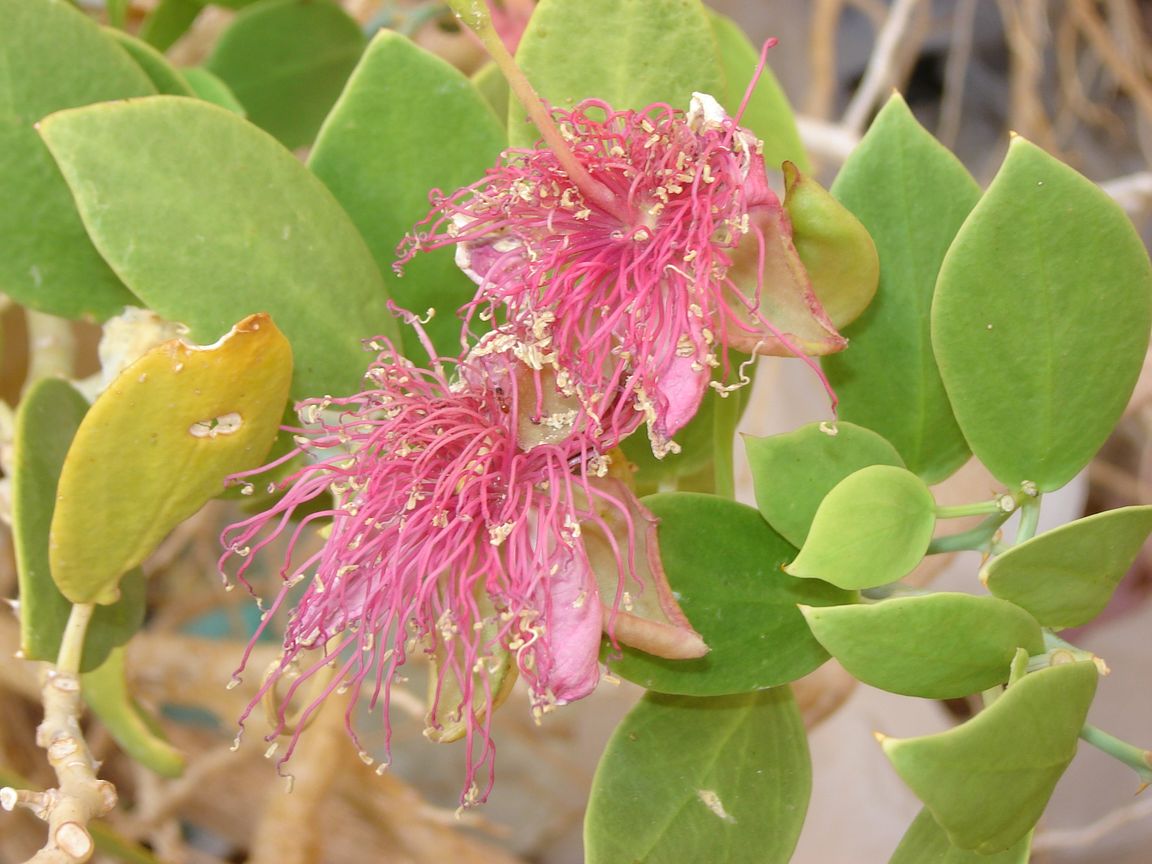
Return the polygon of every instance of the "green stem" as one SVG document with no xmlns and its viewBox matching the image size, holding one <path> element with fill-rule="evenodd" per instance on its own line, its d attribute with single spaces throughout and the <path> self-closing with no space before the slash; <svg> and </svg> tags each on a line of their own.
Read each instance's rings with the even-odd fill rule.
<svg viewBox="0 0 1152 864">
<path fill-rule="evenodd" d="M 1090 724 L 1085 724 L 1080 732 L 1081 739 L 1135 770 L 1145 785 L 1152 784 L 1152 752 L 1128 743 Z"/>
<path fill-rule="evenodd" d="M 974 528 L 963 532 L 933 539 L 930 544 L 926 554 L 938 554 L 959 551 L 980 550 L 986 547 L 991 541 L 1004 522 L 1010 517 L 1011 513 L 1000 511 L 991 515 Z"/>
<path fill-rule="evenodd" d="M 937 519 L 945 519 L 997 514 L 1005 511 L 998 499 L 961 505 L 943 506 L 938 505 L 935 510 Z"/>
<path fill-rule="evenodd" d="M 57 660 L 55 665 L 57 672 L 75 676 L 79 674 L 87 628 L 95 609 L 95 604 L 74 604 L 65 627 Z"/>
<path fill-rule="evenodd" d="M 1021 506 L 1021 521 L 1015 539 L 1015 544 L 1018 545 L 1030 539 L 1035 535 L 1038 525 L 1040 513 L 1040 495 L 1026 499 Z"/>
<path fill-rule="evenodd" d="M 627 214 L 621 212 L 616 198 L 608 188 L 590 176 L 572 152 L 541 98 L 508 51 L 494 28 L 485 0 L 447 0 L 458 18 L 474 31 L 507 80 L 513 93 L 522 105 L 544 140 L 572 181 L 586 198 L 611 214 L 627 219 Z"/>
</svg>

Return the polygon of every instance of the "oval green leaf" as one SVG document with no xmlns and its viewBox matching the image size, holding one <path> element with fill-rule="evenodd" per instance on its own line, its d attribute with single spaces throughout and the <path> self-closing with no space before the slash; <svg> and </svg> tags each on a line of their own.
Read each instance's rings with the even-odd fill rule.
<svg viewBox="0 0 1152 864">
<path fill-rule="evenodd" d="M 659 532 L 660 553 L 669 583 L 686 617 L 712 650 L 705 657 L 693 660 L 665 660 L 622 645 L 618 658 L 609 646 L 604 652 L 609 671 L 658 692 L 698 696 L 712 696 L 745 692 L 790 682 L 812 671 L 829 657 L 811 634 L 797 605 L 839 605 L 852 602 L 856 596 L 816 580 L 796 580 L 781 572 L 781 566 L 794 555 L 794 549 L 775 533 L 753 508 L 722 498 L 688 492 L 650 496 L 643 501 L 661 521 Z"/>
<path fill-rule="evenodd" d="M 801 609 L 815 637 L 852 675 L 865 684 L 899 694 L 936 699 L 960 698 L 1006 682 L 1017 648 L 1024 648 L 1030 656 L 1045 653 L 1043 636 L 1038 622 L 1018 606 L 995 598 L 953 593 L 936 594 L 888 599 L 874 604 Z"/>
<path fill-rule="evenodd" d="M 0 89 L 0 210 L 0 291 L 31 308 L 66 317 L 92 316 L 103 321 L 136 300 L 101 258 L 85 232 L 68 189 L 34 131 L 34 124 L 51 112 L 103 101 L 148 95 L 155 92 L 148 78 L 124 51 L 89 18 L 70 4 L 45 0 L 0 0 L 0 67 L 9 70 Z"/>
<path fill-rule="evenodd" d="M 139 38 L 163 53 L 183 36 L 195 21 L 203 8 L 203 4 L 193 0 L 159 0 L 155 7 L 142 24 L 139 31 Z"/>
<path fill-rule="evenodd" d="M 135 700 L 129 692 L 125 669 L 125 654 L 121 647 L 111 654 L 106 662 L 97 669 L 82 676 L 81 685 L 84 700 L 122 749 L 131 759 L 163 777 L 179 777 L 185 768 L 185 757 L 164 738 L 158 724 Z"/>
<path fill-rule="evenodd" d="M 118 29 L 104 28 L 105 34 L 117 42 L 132 58 L 152 83 L 157 93 L 163 94 L 189 96 L 195 95 L 190 86 L 163 54 L 147 43 Z"/>
<path fill-rule="evenodd" d="M 519 44 L 516 59 L 541 96 L 554 106 L 567 109 L 584 98 L 601 98 L 616 110 L 641 109 L 653 103 L 664 103 L 687 111 L 693 91 L 707 92 L 723 103 L 728 98 L 715 40 L 705 8 L 699 0 L 582 0 L 576 3 L 559 0 L 542 0 L 535 10 Z M 509 115 L 509 137 L 514 146 L 532 146 L 538 136 L 519 103 L 512 99 Z"/>
<path fill-rule="evenodd" d="M 1128 571 L 1152 529 L 1152 505 L 1120 508 L 1092 515 L 1036 536 L 990 560 L 981 572 L 981 579 L 993 594 L 1028 610 L 1044 626 L 1059 628 L 1081 626 L 1094 618 L 1104 609 L 1120 581 Z"/>
<path fill-rule="evenodd" d="M 88 408 L 88 401 L 68 383 L 59 379 L 43 379 L 35 383 L 22 398 L 15 418 L 12 488 L 12 527 L 19 588 L 21 649 L 24 659 L 54 662 L 58 656 L 61 640 L 72 606 L 55 585 L 49 568 L 49 534 L 61 469 L 74 436 Z M 142 625 L 145 611 L 144 576 L 137 568 L 124 577 L 120 598 L 112 605 L 97 608 L 86 632 L 80 671 L 89 671 L 104 662 L 112 648 L 125 643 Z"/>
<path fill-rule="evenodd" d="M 1031 834 L 1027 835 L 1008 850 L 990 855 L 983 855 L 955 847 L 927 809 L 922 809 L 910 826 L 888 864 L 1028 864 L 1030 856 Z"/>
<path fill-rule="evenodd" d="M 796 577 L 821 579 L 845 589 L 869 588 L 899 580 L 909 573 L 925 556 L 935 525 L 935 502 L 929 489 L 917 476 L 902 468 L 884 465 L 875 465 L 857 471 L 836 485 L 819 505 L 806 540 L 796 559 L 785 568 L 786 572 Z"/>
<path fill-rule="evenodd" d="M 895 94 L 880 113 L 831 186 L 831 193 L 859 218 L 875 243 L 880 262 L 880 283 L 874 300 L 861 317 L 843 332 L 851 346 L 840 354 L 822 358 L 823 367 L 839 398 L 839 417 L 877 431 L 894 444 L 909 469 L 932 484 L 949 475 L 968 458 L 968 447 L 956 423 L 936 366 L 929 334 L 929 311 L 940 265 L 955 235 L 979 197 L 980 189 L 960 162 L 919 125 L 902 99 Z"/>
<path fill-rule="evenodd" d="M 292 342 L 296 364 L 293 387 L 295 397 L 356 393 L 368 361 L 360 340 L 378 335 L 395 337 L 397 324 L 387 309 L 387 294 L 378 269 L 353 224 L 322 183 L 276 142 L 232 113 L 198 100 L 164 96 L 55 114 L 41 124 L 41 133 L 71 187 L 93 242 L 125 282 L 161 316 L 190 325 L 193 340 L 214 341 L 245 315 L 267 311 Z"/>
<path fill-rule="evenodd" d="M 220 38 L 204 66 L 224 81 L 246 110 L 250 120 L 279 139 L 288 149 L 310 145 L 327 113 L 336 100 L 364 48 L 364 37 L 358 24 L 332 0 L 262 0 L 242 10 Z"/>
<path fill-rule="evenodd" d="M 95 402 L 80 425 L 62 468 L 50 538 L 50 573 L 63 594 L 75 603 L 111 603 L 117 598 L 120 575 L 141 563 L 171 529 L 221 492 L 227 476 L 258 466 L 275 439 L 286 400 L 291 374 L 291 348 L 267 316 L 258 314 L 238 323 L 229 335 L 215 345 L 199 349 L 176 339 L 160 345 L 126 368 Z"/>
<path fill-rule="evenodd" d="M 1075 754 L 1079 734 L 1095 692 L 1098 671 L 1092 662 L 1081 662 L 1049 667 L 1028 675 L 1007 690 L 991 706 L 961 726 L 939 734 L 913 739 L 882 738 L 883 749 L 902 778 L 925 804 L 955 846 L 987 855 L 1005 851 L 1024 838 L 1040 818 L 1055 786 Z"/>
<path fill-rule="evenodd" d="M 793 111 L 787 97 L 770 67 L 766 65 L 748 101 L 739 124 L 753 132 L 763 143 L 762 155 L 769 168 L 777 169 L 785 161 L 790 161 L 806 172 L 810 170 L 810 164 L 798 131 Z M 730 115 L 735 116 L 758 64 L 760 53 L 734 20 L 708 8 L 708 16 L 716 42 L 727 95 L 724 106 Z"/>
<path fill-rule="evenodd" d="M 932 313 L 932 342 L 956 417 L 973 451 L 997 479 L 1012 487 L 1031 480 L 1044 492 L 1064 486 L 1089 462 L 1118 421 L 1141 369 L 1148 346 L 1152 311 L 1152 271 L 1144 244 L 1121 207 L 1093 183 L 1026 140 L 1016 137 L 996 178 L 959 233 L 942 266 Z"/>
<path fill-rule="evenodd" d="M 188 86 L 198 98 L 226 109 L 242 117 L 246 117 L 246 111 L 229 88 L 223 81 L 203 67 L 187 67 L 180 70 Z"/>
<path fill-rule="evenodd" d="M 391 278 L 398 244 L 430 210 L 429 191 L 435 189 L 451 190 L 478 180 L 496 161 L 506 142 L 505 130 L 474 86 L 455 68 L 394 32 L 382 30 L 372 41 L 319 134 L 308 164 L 348 212 L 369 246 L 382 273 Z M 437 312 L 426 328 L 441 356 L 456 356 L 460 351 L 461 322 L 455 311 L 474 297 L 476 286 L 455 264 L 453 249 L 447 248 L 421 254 L 405 266 L 403 279 L 389 278 L 389 291 L 399 305 L 422 316 L 431 307 Z M 405 328 L 404 351 L 412 360 L 426 356 L 417 339 Z"/>
<path fill-rule="evenodd" d="M 787 864 L 803 826 L 811 789 L 811 768 L 804 725 L 789 688 L 781 687 L 755 693 L 705 699 L 648 694 L 628 715 L 615 732 L 598 767 L 589 801 L 584 833 L 588 864 L 708 862 L 712 864 Z"/>
<path fill-rule="evenodd" d="M 744 441 L 753 481 L 757 506 L 763 516 L 781 536 L 797 548 L 803 546 L 820 503 L 837 484 L 856 471 L 874 465 L 904 466 L 894 447 L 880 435 L 866 428 L 845 422 L 811 423 L 792 432 L 766 437 L 745 436 Z"/>
</svg>

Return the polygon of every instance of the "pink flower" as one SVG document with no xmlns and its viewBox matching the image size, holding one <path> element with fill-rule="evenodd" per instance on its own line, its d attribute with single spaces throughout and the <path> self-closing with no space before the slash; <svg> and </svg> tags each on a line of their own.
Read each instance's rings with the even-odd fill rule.
<svg viewBox="0 0 1152 864">
<path fill-rule="evenodd" d="M 468 315 L 497 316 L 572 373 L 579 398 L 588 405 L 618 390 L 649 423 L 649 433 L 658 454 L 674 448 L 669 439 L 695 414 L 716 367 L 726 362 L 724 348 L 778 354 L 824 354 L 846 345 L 821 308 L 793 244 L 789 220 L 768 182 L 758 139 L 731 120 L 710 96 L 695 94 L 688 114 L 657 104 L 640 111 L 615 111 L 603 101 L 587 100 L 570 111 L 552 109 L 552 117 L 568 149 L 509 150 L 482 181 L 446 196 L 433 195 L 435 210 L 401 246 L 398 267 L 420 250 L 457 244 L 457 262 L 480 287 Z"/>
<path fill-rule="evenodd" d="M 440 362 L 431 371 L 414 367 L 386 343 L 367 374 L 374 388 L 347 399 L 309 400 L 298 407 L 304 427 L 295 430 L 297 451 L 312 460 L 281 484 L 288 491 L 271 509 L 228 528 L 222 539 L 242 581 L 257 554 L 278 536 L 287 535 L 289 551 L 280 572 L 285 583 L 269 612 L 288 604 L 298 583 L 308 581 L 287 623 L 282 657 L 243 716 L 279 684 L 284 685 L 277 721 L 268 740 L 291 732 L 286 761 L 307 719 L 333 691 L 348 691 L 350 732 L 353 705 L 362 698 L 382 709 L 387 736 L 389 699 L 397 671 L 413 654 L 425 654 L 435 663 L 425 735 L 436 740 L 466 739 L 466 784 L 462 805 L 485 800 L 492 783 L 491 710 L 506 694 L 517 673 L 526 680 L 535 714 L 587 695 L 598 682 L 601 633 L 671 659 L 702 656 L 708 649 L 683 616 L 664 579 L 655 539 L 656 520 L 613 475 L 605 450 L 630 431 L 588 414 L 563 386 L 554 367 L 525 363 L 523 346 L 504 333 L 492 333 L 448 377 Z M 312 677 L 323 684 L 293 726 L 284 707 Z M 301 539 L 322 522 L 331 527 L 319 551 L 303 553 Z M 487 764 L 488 787 L 479 788 L 475 775 Z M 297 524 L 289 519 L 311 507 Z M 320 673 L 334 663 L 330 679 Z"/>
</svg>

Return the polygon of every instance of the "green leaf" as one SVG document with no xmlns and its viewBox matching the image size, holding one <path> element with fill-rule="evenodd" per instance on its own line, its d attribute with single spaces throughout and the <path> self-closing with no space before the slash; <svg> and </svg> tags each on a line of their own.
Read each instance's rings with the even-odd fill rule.
<svg viewBox="0 0 1152 864">
<path fill-rule="evenodd" d="M 780 535 L 797 548 L 803 546 L 819 505 L 832 488 L 857 470 L 874 465 L 904 466 L 900 456 L 889 442 L 871 430 L 846 422 L 823 422 L 810 424 L 792 432 L 766 437 L 745 436 L 744 441 L 753 481 L 757 505 L 762 515 Z"/>
<path fill-rule="evenodd" d="M 707 92 L 723 102 L 728 98 L 714 37 L 704 6 L 697 0 L 582 0 L 576 3 L 559 0 L 542 0 L 535 10 L 519 44 L 516 60 L 542 97 L 555 106 L 566 110 L 584 98 L 601 98 L 616 110 L 641 109 L 653 103 L 664 103 L 687 111 L 693 91 Z M 524 109 L 513 99 L 509 115 L 509 136 L 514 146 L 531 146 L 538 137 L 533 126 L 525 121 Z"/>
<path fill-rule="evenodd" d="M 953 845 L 927 809 L 922 809 L 902 839 L 889 864 L 1028 864 L 1030 856 L 1031 833 L 1005 851 L 990 855 L 984 855 L 959 849 Z"/>
<path fill-rule="evenodd" d="M 188 86 L 198 98 L 226 109 L 242 117 L 246 116 L 246 112 L 228 86 L 223 81 L 203 67 L 188 67 L 180 70 Z"/>
<path fill-rule="evenodd" d="M 763 157 L 768 166 L 777 170 L 784 161 L 791 161 L 805 173 L 812 169 L 801 141 L 792 109 L 786 96 L 770 67 L 766 65 L 741 117 L 740 125 L 753 131 L 763 142 Z M 730 115 L 735 116 L 759 61 L 759 51 L 731 18 L 709 9 L 708 18 L 717 43 L 720 65 L 726 84 L 727 100 L 722 103 Z"/>
<path fill-rule="evenodd" d="M 706 699 L 648 694 L 626 717 L 612 737 L 596 772 L 586 815 L 584 837 L 588 864 L 708 862 L 712 864 L 787 864 L 803 826 L 811 788 L 811 769 L 805 730 L 789 688 L 781 687 L 760 692 Z"/>
<path fill-rule="evenodd" d="M 899 694 L 936 699 L 960 698 L 1006 682 L 1017 648 L 1023 647 L 1030 656 L 1045 653 L 1043 635 L 1037 621 L 1018 606 L 994 598 L 955 593 L 937 593 L 929 595 L 887 599 L 874 604 L 801 609 L 816 639 L 857 679 L 871 686 Z"/>
<path fill-rule="evenodd" d="M 845 352 L 821 359 L 825 370 L 840 399 L 839 417 L 879 432 L 898 449 L 908 468 L 931 484 L 949 475 L 968 458 L 968 447 L 955 421 L 935 364 L 929 332 L 929 311 L 940 265 L 956 233 L 981 194 L 978 187 L 961 163 L 916 122 L 904 101 L 896 94 L 877 116 L 867 134 L 840 171 L 830 191 L 860 219 L 874 241 L 880 259 L 880 283 L 875 299 L 863 315 L 843 332 L 851 344 Z"/>
<path fill-rule="evenodd" d="M 931 493 L 922 480 L 903 468 L 885 465 L 874 465 L 855 472 L 835 486 L 819 505 L 806 540 L 798 556 L 785 570 L 795 577 L 821 579 L 845 589 L 869 588 L 899 580 L 909 573 L 924 557 L 935 526 L 935 503 Z"/>
<path fill-rule="evenodd" d="M 165 56 L 149 44 L 118 29 L 104 28 L 104 32 L 121 46 L 132 58 L 152 83 L 157 93 L 173 95 L 194 96 L 193 91 L 185 80 Z"/>
<path fill-rule="evenodd" d="M 124 370 L 99 397 L 82 420 L 62 468 L 52 520 L 49 549 L 52 578 L 73 603 L 114 602 L 120 575 L 143 561 L 170 530 L 223 490 L 226 476 L 259 466 L 276 436 L 287 396 L 291 373 L 291 348 L 266 314 L 244 319 L 218 344 L 200 349 L 175 339 L 154 348 Z"/>
<path fill-rule="evenodd" d="M 43 379 L 35 383 L 20 401 L 15 421 L 12 486 L 13 534 L 19 587 L 21 650 L 26 660 L 55 661 L 72 605 L 60 592 L 53 581 L 49 566 L 49 530 L 55 505 L 59 476 L 70 444 L 88 408 L 87 400 L 68 383 L 59 379 Z M 97 608 L 86 632 L 81 670 L 87 671 L 101 665 L 113 647 L 123 644 L 140 628 L 145 614 L 144 577 L 138 569 L 123 580 L 120 600 L 111 605 Z"/>
<path fill-rule="evenodd" d="M 1094 618 L 1104 609 L 1118 584 L 1128 571 L 1152 529 L 1152 505 L 1120 508 L 1092 515 L 1036 536 L 990 560 L 981 571 L 981 579 L 992 593 L 1029 611 L 1044 626 L 1057 628 L 1081 626 Z"/>
<path fill-rule="evenodd" d="M 252 122 L 276 136 L 288 149 L 310 145 L 364 49 L 364 37 L 358 24 L 331 0 L 262 0 L 242 10 L 220 38 L 204 66 L 223 80 L 245 108 Z"/>
<path fill-rule="evenodd" d="M 1144 244 L 1120 206 L 1090 181 L 1024 139 L 1017 137 L 987 193 L 966 221 L 942 266 L 932 313 L 932 339 L 942 376 L 959 423 L 973 451 L 997 479 L 1013 487 L 1030 480 L 1045 492 L 1065 485 L 1087 464 L 1118 422 L 1144 362 L 1152 319 L 1152 271 Z"/>
<path fill-rule="evenodd" d="M 471 80 L 478 92 L 482 95 L 498 118 L 507 118 L 509 110 L 510 88 L 498 66 L 493 62 L 488 62 L 479 69 L 471 76 Z"/>
<path fill-rule="evenodd" d="M 781 565 L 792 557 L 795 551 L 766 524 L 754 509 L 719 497 L 689 493 L 650 496 L 643 501 L 661 521 L 659 532 L 660 553 L 669 583 L 686 617 L 712 650 L 705 657 L 694 660 L 664 660 L 622 645 L 618 659 L 610 648 L 605 650 L 609 671 L 654 691 L 697 696 L 712 696 L 745 692 L 791 682 L 816 668 L 829 657 L 810 632 L 797 605 L 838 605 L 853 602 L 855 596 L 815 580 L 794 580 L 781 571 Z"/>
<path fill-rule="evenodd" d="M 141 69 L 93 22 L 69 4 L 47 0 L 0 0 L 0 68 L 9 70 L 0 89 L 0 201 L 0 249 L 0 291 L 31 308 L 66 317 L 90 316 L 103 320 L 136 301 L 94 249 L 77 214 L 71 195 L 32 126 L 50 112 L 101 101 L 148 95 L 155 91 Z"/>
<path fill-rule="evenodd" d="M 159 51 L 164 52 L 185 34 L 199 15 L 203 6 L 195 0 L 159 0 L 151 15 L 146 18 L 139 31 L 140 39 L 151 45 Z"/>
<path fill-rule="evenodd" d="M 884 751 L 902 778 L 922 800 L 955 846 L 987 855 L 1008 850 L 1026 836 L 1039 819 L 1056 784 L 1076 752 L 1078 735 L 1096 690 L 1097 672 L 1093 662 L 1077 662 L 1047 668 L 1028 675 L 1006 691 L 990 707 L 959 727 L 935 735 L 912 739 L 881 738 Z"/>
<path fill-rule="evenodd" d="M 381 276 L 355 227 L 325 187 L 285 149 L 235 115 L 202 101 L 160 96 L 146 100 L 98 106 L 54 115 L 41 124 L 41 133 L 65 175 L 95 244 L 121 277 L 158 315 L 190 325 L 193 339 L 210 343 L 246 314 L 268 312 L 292 342 L 296 363 L 293 390 L 295 397 L 357 393 L 367 361 L 360 339 L 380 335 L 395 337 L 397 325 L 386 307 L 387 295 Z"/>
<path fill-rule="evenodd" d="M 158 725 L 131 696 L 126 679 L 124 650 L 117 648 L 100 668 L 83 675 L 81 681 L 82 693 L 85 701 L 124 752 L 136 762 L 164 777 L 179 777 L 183 772 L 186 763 L 183 754 L 166 741 Z"/>
<path fill-rule="evenodd" d="M 382 273 L 390 277 L 398 243 L 430 211 L 429 192 L 433 189 L 452 190 L 478 180 L 496 161 L 506 142 L 503 126 L 468 79 L 450 65 L 394 32 L 382 30 L 372 41 L 319 134 L 308 164 L 346 209 L 367 242 Z M 455 311 L 474 297 L 476 285 L 456 266 L 452 247 L 421 254 L 405 266 L 403 279 L 389 279 L 389 291 L 399 305 L 422 316 L 429 307 L 437 310 L 426 328 L 441 356 L 459 355 L 461 323 Z M 413 333 L 405 329 L 405 353 L 414 360 L 426 356 Z"/>
</svg>

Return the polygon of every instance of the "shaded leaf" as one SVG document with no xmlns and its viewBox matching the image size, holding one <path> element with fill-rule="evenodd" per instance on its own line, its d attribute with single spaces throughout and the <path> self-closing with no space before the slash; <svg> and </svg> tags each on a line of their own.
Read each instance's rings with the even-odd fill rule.
<svg viewBox="0 0 1152 864">
<path fill-rule="evenodd" d="M 761 692 L 705 699 L 647 694 L 616 729 L 596 772 L 585 821 L 585 847 L 589 864 L 708 862 L 714 864 L 784 864 L 789 860 L 803 824 L 811 789 L 811 769 L 804 725 L 789 688 L 780 687 Z"/>
<path fill-rule="evenodd" d="M 120 575 L 143 561 L 170 530 L 222 491 L 226 476 L 259 466 L 276 436 L 291 377 L 291 348 L 267 315 L 255 315 L 242 321 L 218 344 L 199 349 L 177 339 L 161 344 L 125 369 L 94 403 L 79 427 L 62 469 L 50 538 L 51 575 L 62 592 L 75 603 L 110 603 L 116 599 Z"/>
<path fill-rule="evenodd" d="M 242 117 L 246 116 L 246 111 L 229 88 L 223 81 L 203 67 L 188 67 L 180 70 L 188 86 L 198 98 L 226 109 Z"/>
<path fill-rule="evenodd" d="M 320 132 L 308 164 L 345 208 L 367 242 L 381 272 L 390 278 L 398 244 L 430 210 L 429 194 L 432 189 L 452 190 L 478 180 L 496 161 L 506 142 L 503 126 L 468 79 L 449 64 L 394 32 L 382 30 L 372 41 Z M 422 316 L 429 307 L 437 310 L 427 329 L 442 357 L 459 355 L 461 324 L 455 311 L 473 298 L 477 287 L 455 264 L 453 249 L 447 248 L 421 254 L 405 266 L 404 277 L 388 279 L 389 292 L 399 305 Z M 426 356 L 414 335 L 404 330 L 404 351 L 413 360 Z"/>
<path fill-rule="evenodd" d="M 232 113 L 200 101 L 163 96 L 55 114 L 41 124 L 41 133 L 65 175 L 95 244 L 121 277 L 158 315 L 190 325 L 192 338 L 205 342 L 219 338 L 234 322 L 251 313 L 268 312 L 292 342 L 296 365 L 292 392 L 298 397 L 357 393 L 368 359 L 360 343 L 363 338 L 397 333 L 381 276 L 354 226 L 326 188 L 278 144 Z"/>
<path fill-rule="evenodd" d="M 478 92 L 482 95 L 498 118 L 507 118 L 509 110 L 510 88 L 498 66 L 492 62 L 488 62 L 479 69 L 471 76 L 471 80 Z"/>
<path fill-rule="evenodd" d="M 279 139 L 289 149 L 310 145 L 364 48 L 364 37 L 358 24 L 332 0 L 262 0 L 243 9 L 220 37 L 204 66 L 224 81 L 245 108 L 250 120 Z"/>
<path fill-rule="evenodd" d="M 535 10 L 519 44 L 516 59 L 541 96 L 556 107 L 567 109 L 584 98 L 601 98 L 616 110 L 637 109 L 661 102 L 686 111 L 693 91 L 707 92 L 722 102 L 728 97 L 718 59 L 715 39 L 703 4 L 696 0 L 582 0 L 578 4 L 561 0 L 542 0 Z M 514 99 L 509 106 L 509 138 L 514 146 L 531 146 L 538 137 L 533 126 L 525 121 L 524 109 Z"/>
<path fill-rule="evenodd" d="M 902 579 L 921 561 L 931 540 L 935 524 L 935 503 L 931 493 L 922 480 L 903 468 L 876 464 L 855 472 L 834 486 L 818 507 L 807 538 L 796 559 L 784 569 L 793 576 L 821 579 L 846 589 L 873 587 Z"/>
<path fill-rule="evenodd" d="M 60 472 L 73 437 L 88 408 L 87 400 L 69 384 L 61 379 L 43 379 L 35 383 L 21 399 L 16 418 L 13 445 L 12 512 L 20 609 L 21 651 L 25 659 L 55 662 L 72 605 L 55 586 L 49 567 L 49 530 L 54 509 Z M 116 603 L 96 609 L 87 629 L 82 656 L 81 671 L 91 670 L 102 664 L 113 648 L 126 642 L 142 626 L 145 610 L 144 576 L 137 568 L 123 580 L 121 594 Z"/>
<path fill-rule="evenodd" d="M 49 0 L 0 0 L 0 67 L 11 71 L 0 88 L 0 201 L 0 248 L 0 291 L 31 308 L 66 317 L 108 318 L 136 300 L 92 247 L 68 189 L 32 126 L 50 112 L 107 100 L 147 95 L 155 92 L 146 75 L 100 27 L 71 5 Z"/>
<path fill-rule="evenodd" d="M 913 739 L 883 738 L 883 749 L 904 781 L 914 790 L 957 848 L 989 854 L 1005 851 L 1023 839 L 1038 821 L 1056 784 L 1076 752 L 1078 736 L 1096 689 L 1097 673 L 1093 662 L 1079 662 L 1049 667 L 1028 675 L 1004 692 L 990 707 L 960 726 L 939 734 Z"/>
<path fill-rule="evenodd" d="M 958 229 L 978 199 L 981 191 L 961 163 L 916 122 L 904 101 L 895 94 L 877 116 L 867 134 L 843 166 L 830 191 L 859 218 L 873 239 L 880 259 L 880 284 L 874 301 L 855 323 L 844 330 L 851 347 L 841 354 L 822 359 L 823 367 L 839 396 L 839 417 L 879 432 L 895 446 L 909 468 L 931 484 L 949 475 L 968 458 L 968 448 L 955 421 L 936 366 L 929 335 L 929 311 L 940 265 Z"/>
<path fill-rule="evenodd" d="M 887 599 L 874 604 L 802 609 L 816 639 L 857 679 L 871 686 L 904 695 L 938 699 L 960 698 L 1006 682 L 1016 650 L 1023 647 L 1030 656 L 1045 653 L 1043 636 L 1038 622 L 1018 606 L 994 598 L 955 593 L 936 593 L 930 595 Z"/>
<path fill-rule="evenodd" d="M 146 42 L 117 29 L 104 28 L 106 34 L 117 42 L 132 58 L 152 83 L 157 93 L 173 95 L 194 96 L 192 89 L 181 75 L 162 53 Z"/>
<path fill-rule="evenodd" d="M 659 532 L 660 551 L 668 581 L 685 615 L 710 648 L 710 653 L 697 660 L 664 660 L 623 646 L 617 659 L 610 647 L 605 650 L 609 671 L 655 691 L 700 696 L 740 693 L 790 682 L 817 668 L 828 656 L 811 634 L 796 604 L 835 605 L 852 602 L 855 596 L 816 580 L 796 580 L 781 572 L 781 567 L 795 552 L 752 508 L 719 497 L 688 493 L 654 495 L 643 501 L 661 521 Z"/>
<path fill-rule="evenodd" d="M 1128 571 L 1152 529 L 1152 506 L 1133 506 L 1098 513 L 1041 534 L 991 559 L 982 570 L 981 579 L 993 594 L 1028 610 L 1046 627 L 1080 627 L 1094 618 L 1104 609 L 1118 584 Z"/>
<path fill-rule="evenodd" d="M 949 397 L 969 445 L 996 478 L 1013 487 L 1030 480 L 1043 492 L 1062 487 L 1087 464 L 1117 423 L 1141 369 L 1148 346 L 1152 309 L 1152 271 L 1144 244 L 1120 206 L 1094 184 L 1026 140 L 1016 137 L 992 185 L 964 224 L 944 262 L 932 310 L 932 341 Z"/>
<path fill-rule="evenodd" d="M 809 424 L 792 432 L 766 437 L 745 436 L 744 441 L 752 475 L 757 505 L 761 513 L 777 532 L 796 548 L 803 545 L 818 507 L 828 493 L 841 481 L 856 471 L 874 465 L 904 466 L 899 455 L 889 442 L 869 429 L 845 422 Z"/>
<path fill-rule="evenodd" d="M 199 15 L 203 5 L 193 0 L 159 0 L 152 12 L 140 26 L 138 37 L 163 53 L 186 33 Z"/>
</svg>

